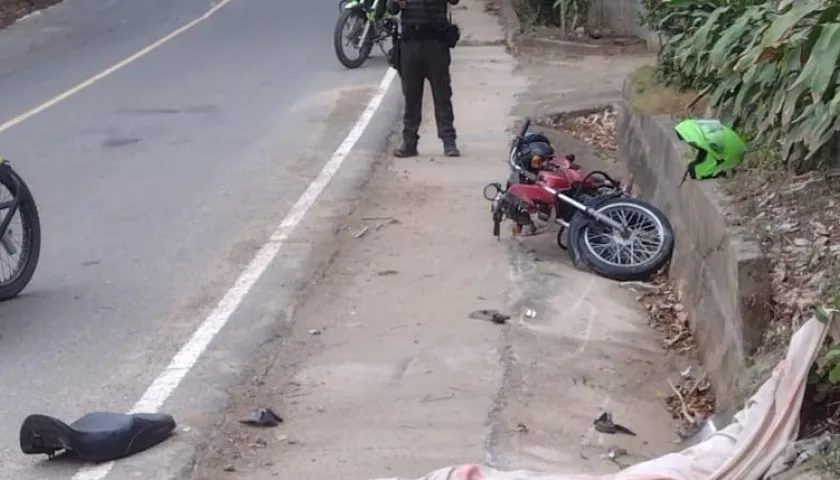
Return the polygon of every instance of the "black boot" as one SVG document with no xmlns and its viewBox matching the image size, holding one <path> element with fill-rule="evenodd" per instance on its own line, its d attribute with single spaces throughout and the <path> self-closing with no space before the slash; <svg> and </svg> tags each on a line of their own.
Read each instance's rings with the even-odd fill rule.
<svg viewBox="0 0 840 480">
<path fill-rule="evenodd" d="M 393 153 L 394 157 L 401 158 L 405 158 L 414 157 L 419 154 L 417 148 L 417 142 L 404 141 Z"/>
<path fill-rule="evenodd" d="M 444 152 L 445 156 L 450 157 L 460 157 L 460 151 L 457 147 L 455 140 L 444 140 L 443 142 L 444 148 Z"/>
</svg>

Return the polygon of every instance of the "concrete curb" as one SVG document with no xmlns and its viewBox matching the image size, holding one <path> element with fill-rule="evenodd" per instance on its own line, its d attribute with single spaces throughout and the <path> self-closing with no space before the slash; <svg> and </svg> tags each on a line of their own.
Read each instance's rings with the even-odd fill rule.
<svg viewBox="0 0 840 480">
<path fill-rule="evenodd" d="M 616 103 L 609 102 L 611 103 L 604 103 L 596 104 L 590 107 L 560 111 L 562 112 L 549 113 L 538 118 L 533 119 L 535 124 L 541 124 L 540 120 L 544 118 L 549 117 L 566 120 L 598 113 L 611 108 L 618 110 Z"/>
<path fill-rule="evenodd" d="M 739 400 L 739 386 L 746 372 L 745 360 L 760 343 L 772 313 L 771 263 L 757 242 L 751 240 L 728 222 L 727 197 L 717 180 L 688 181 L 680 186 L 680 182 L 691 154 L 673 133 L 674 121 L 669 116 L 644 114 L 633 109 L 633 88 L 626 79 L 616 129 L 619 159 L 634 176 L 639 193 L 662 209 L 672 222 L 677 238 L 676 248 L 669 270 L 669 277 L 679 294 L 698 345 L 698 349 L 716 393 L 719 408 L 733 407 Z"/>
<path fill-rule="evenodd" d="M 579 42 L 559 40 L 548 38 L 544 38 L 522 35 L 519 39 L 519 43 L 524 46 L 533 46 L 556 49 L 570 54 L 583 56 L 590 55 L 610 56 L 628 54 L 643 54 L 650 53 L 646 45 L 642 44 L 620 45 L 596 45 Z"/>
</svg>

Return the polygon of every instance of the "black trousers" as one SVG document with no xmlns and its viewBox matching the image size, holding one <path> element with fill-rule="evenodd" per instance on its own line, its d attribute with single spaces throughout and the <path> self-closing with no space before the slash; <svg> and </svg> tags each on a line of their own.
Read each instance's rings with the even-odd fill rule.
<svg viewBox="0 0 840 480">
<path fill-rule="evenodd" d="M 454 113 L 452 105 L 452 94 L 450 70 L 451 59 L 449 46 L 439 40 L 403 40 L 400 53 L 401 67 L 401 80 L 405 103 L 403 138 L 407 143 L 416 143 L 419 138 L 418 133 L 422 119 L 422 104 L 425 82 L 428 78 L 432 91 L 437 129 L 439 138 L 445 141 L 456 141 L 456 132 L 454 126 Z"/>
</svg>

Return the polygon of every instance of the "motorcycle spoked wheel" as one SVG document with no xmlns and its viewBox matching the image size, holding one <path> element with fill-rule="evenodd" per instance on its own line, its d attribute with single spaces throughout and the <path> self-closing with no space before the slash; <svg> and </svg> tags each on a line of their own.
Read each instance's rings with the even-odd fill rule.
<svg viewBox="0 0 840 480">
<path fill-rule="evenodd" d="M 0 301 L 8 300 L 17 296 L 30 282 L 34 274 L 39 260 L 41 243 L 41 232 L 39 214 L 33 197 L 26 183 L 9 167 L 3 167 L 8 168 L 7 173 L 0 174 L 0 203 L 5 202 L 16 196 L 20 202 L 15 216 L 20 218 L 21 242 L 15 245 L 18 251 L 15 255 L 9 255 L 0 239 Z M 0 222 L 8 215 L 8 209 L 0 209 Z M 5 259 L 10 261 L 11 269 L 2 268 Z M 10 225 L 12 236 L 17 226 L 12 218 L 14 227 Z M 15 241 L 7 236 L 6 241 Z M 10 232 L 0 232 L 0 235 L 7 234 Z"/>
<path fill-rule="evenodd" d="M 350 36 L 355 43 L 364 30 L 364 28 L 368 21 L 363 10 L 360 8 L 342 10 L 336 23 L 334 34 L 334 47 L 337 58 L 342 65 L 349 69 L 353 69 L 361 67 L 369 57 L 373 48 L 373 28 L 369 29 L 368 37 L 364 43 L 358 50 L 358 58 L 352 59 L 344 52 L 345 42 L 344 28 L 353 22 L 358 22 L 353 25 L 353 34 Z"/>
<path fill-rule="evenodd" d="M 675 242 L 673 228 L 666 216 L 653 205 L 638 199 L 622 195 L 608 195 L 594 198 L 586 202 L 589 207 L 627 227 L 628 233 L 626 237 L 614 232 L 612 228 L 602 224 L 580 212 L 576 213 L 573 217 L 568 230 L 568 243 L 572 257 L 597 274 L 618 281 L 646 281 L 661 270 L 671 259 Z"/>
</svg>

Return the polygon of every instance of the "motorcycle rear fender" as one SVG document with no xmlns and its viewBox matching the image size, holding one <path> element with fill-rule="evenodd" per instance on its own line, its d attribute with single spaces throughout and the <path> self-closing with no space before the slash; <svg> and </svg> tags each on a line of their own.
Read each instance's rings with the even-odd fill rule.
<svg viewBox="0 0 840 480">
<path fill-rule="evenodd" d="M 528 184 L 513 184 L 508 191 L 509 194 L 527 202 L 534 204 L 538 202 L 550 205 L 555 205 L 557 201 L 555 197 L 550 193 L 546 191 L 538 185 Z"/>
</svg>

